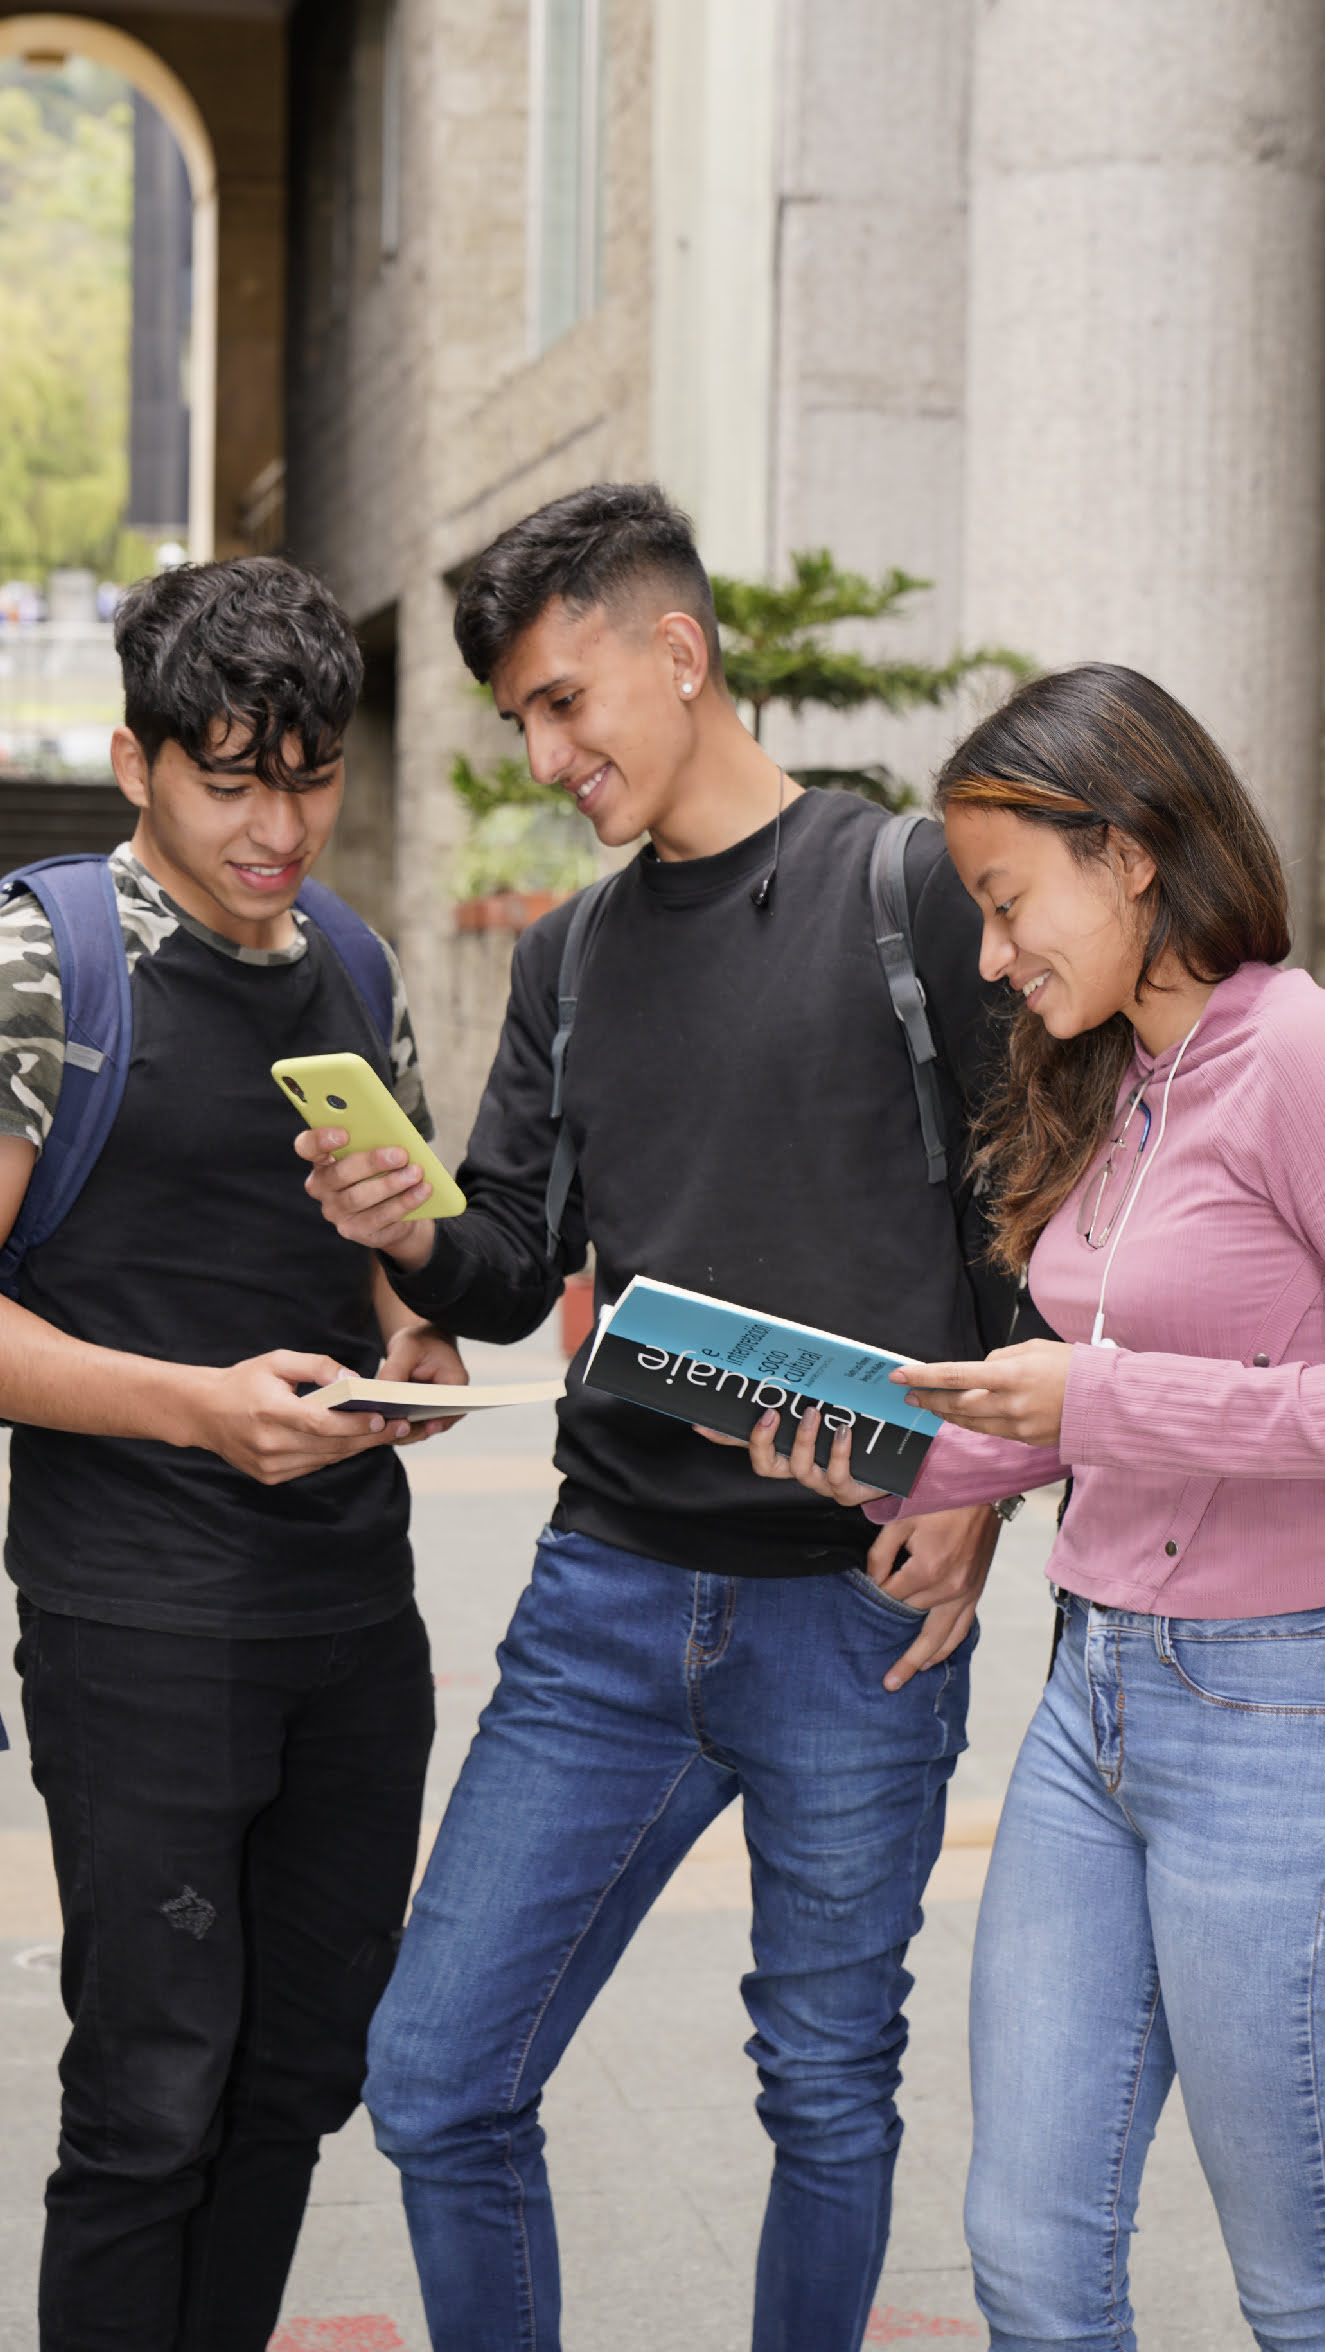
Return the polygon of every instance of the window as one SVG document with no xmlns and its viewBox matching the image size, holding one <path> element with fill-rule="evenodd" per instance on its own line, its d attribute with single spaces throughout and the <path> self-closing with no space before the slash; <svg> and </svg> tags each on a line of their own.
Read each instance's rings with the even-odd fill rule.
<svg viewBox="0 0 1325 2352">
<path fill-rule="evenodd" d="M 535 352 L 544 350 L 596 306 L 601 294 L 601 214 L 602 0 L 531 0 L 531 342 Z"/>
</svg>

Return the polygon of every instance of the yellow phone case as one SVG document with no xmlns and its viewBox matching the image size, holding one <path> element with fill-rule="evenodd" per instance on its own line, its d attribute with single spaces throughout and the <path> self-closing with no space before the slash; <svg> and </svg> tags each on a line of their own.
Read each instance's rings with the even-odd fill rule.
<svg viewBox="0 0 1325 2352">
<path fill-rule="evenodd" d="M 429 1200 L 405 1213 L 404 1221 L 457 1216 L 467 1206 L 464 1195 L 366 1059 L 354 1053 L 286 1057 L 270 1066 L 273 1078 L 310 1128 L 338 1126 L 349 1132 L 350 1143 L 332 1155 L 339 1160 L 347 1153 L 390 1147 L 404 1148 L 434 1189 Z"/>
</svg>

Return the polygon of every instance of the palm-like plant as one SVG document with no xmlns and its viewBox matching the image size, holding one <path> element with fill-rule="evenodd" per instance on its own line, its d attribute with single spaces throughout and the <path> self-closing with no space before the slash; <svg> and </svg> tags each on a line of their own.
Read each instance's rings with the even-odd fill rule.
<svg viewBox="0 0 1325 2352">
<path fill-rule="evenodd" d="M 904 615 L 910 599 L 933 585 L 894 566 L 877 580 L 839 568 L 828 550 L 798 552 L 791 557 L 791 579 L 783 586 L 716 575 L 712 582 L 727 681 L 733 696 L 750 705 L 755 738 L 760 739 L 766 711 L 779 703 L 798 713 L 808 704 L 845 712 L 873 703 L 897 713 L 921 704 L 942 705 L 973 673 L 992 668 L 1019 677 L 1031 667 L 1024 657 L 1005 648 L 989 647 L 958 651 L 938 667 L 913 660 L 871 659 L 833 641 L 832 631 L 843 622 L 897 619 Z M 848 785 L 890 805 L 899 805 L 908 792 L 881 762 L 856 770 L 821 768 L 798 771 L 801 782 Z"/>
</svg>

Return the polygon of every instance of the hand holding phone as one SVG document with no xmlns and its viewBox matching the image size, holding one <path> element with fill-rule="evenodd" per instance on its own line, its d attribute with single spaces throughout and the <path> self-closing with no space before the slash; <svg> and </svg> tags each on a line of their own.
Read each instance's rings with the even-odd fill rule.
<svg viewBox="0 0 1325 2352">
<path fill-rule="evenodd" d="M 272 1064 L 272 1077 L 310 1129 L 336 1127 L 347 1133 L 350 1141 L 330 1155 L 337 1161 L 346 1155 L 393 1147 L 403 1149 L 433 1189 L 429 1200 L 403 1213 L 403 1221 L 445 1218 L 460 1214 L 466 1206 L 465 1196 L 367 1061 L 355 1053 L 289 1057 Z"/>
</svg>

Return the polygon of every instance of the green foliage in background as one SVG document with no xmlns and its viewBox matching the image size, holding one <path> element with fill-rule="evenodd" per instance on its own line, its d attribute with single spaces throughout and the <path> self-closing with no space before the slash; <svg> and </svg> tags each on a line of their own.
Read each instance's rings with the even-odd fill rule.
<svg viewBox="0 0 1325 2352">
<path fill-rule="evenodd" d="M 54 566 L 88 567 L 102 577 L 128 580 L 152 568 L 151 548 L 121 525 L 127 492 L 133 119 L 124 81 L 76 59 L 59 74 L 40 74 L 17 64 L 0 68 L 0 440 L 0 577 L 43 578 Z"/>
<path fill-rule="evenodd" d="M 451 888 L 457 898 L 484 896 L 506 890 L 571 892 L 594 880 L 597 870 L 592 834 L 565 792 L 536 784 L 523 760 L 503 757 L 488 772 L 478 770 L 465 755 L 457 755 L 450 770 L 450 782 L 470 815 L 469 834 L 456 862 Z"/>
<path fill-rule="evenodd" d="M 933 585 L 894 567 L 876 581 L 838 567 L 828 550 L 794 553 L 791 580 L 782 586 L 715 575 L 712 582 L 723 647 L 724 670 L 733 697 L 752 706 L 755 739 L 760 739 L 767 708 L 780 703 L 798 714 L 807 704 L 843 712 L 873 704 L 898 713 L 921 704 L 942 705 L 974 674 L 991 668 L 1019 677 L 1031 666 L 1019 655 L 999 647 L 955 652 L 945 664 L 935 666 L 908 660 L 871 659 L 834 641 L 832 633 L 841 623 L 904 618 L 910 598 Z M 916 796 L 880 762 L 858 769 L 816 768 L 795 771 L 800 782 L 822 786 L 845 786 L 893 809 L 913 802 Z"/>
</svg>

